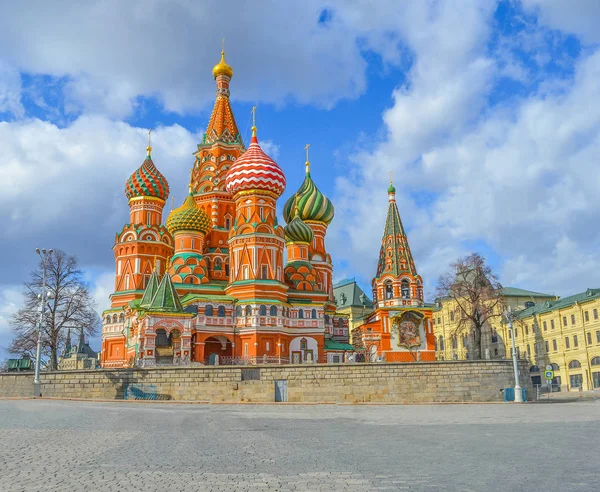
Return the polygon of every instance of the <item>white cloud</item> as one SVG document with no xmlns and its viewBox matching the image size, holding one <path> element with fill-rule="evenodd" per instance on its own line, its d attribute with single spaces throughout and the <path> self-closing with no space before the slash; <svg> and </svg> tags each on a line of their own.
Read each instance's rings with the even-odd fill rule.
<svg viewBox="0 0 600 492">
<path fill-rule="evenodd" d="M 456 30 L 430 27 L 440 35 L 428 39 L 432 45 L 414 46 L 415 62 L 408 75 L 408 83 L 394 92 L 394 106 L 383 115 L 387 135 L 372 152 L 357 152 L 350 176 L 337 181 L 336 213 L 331 245 L 334 257 L 346 262 L 366 280 L 373 276 L 386 209 L 386 171 L 393 170 L 399 206 L 417 264 L 431 293 L 438 276 L 453 259 L 471 249 L 487 245 L 506 262 L 499 265 L 502 282 L 564 295 L 597 284 L 596 273 L 600 264 L 594 249 L 600 235 L 594 225 L 598 222 L 600 173 L 596 163 L 600 150 L 600 91 L 597 82 L 600 72 L 600 50 L 576 61 L 574 81 L 547 77 L 536 93 L 489 109 L 487 100 L 497 76 L 505 76 L 506 58 L 500 60 L 484 53 L 490 33 L 486 30 L 488 11 L 480 13 L 463 26 L 465 42 L 449 55 L 445 51 L 446 42 L 452 44 Z M 537 42 L 530 32 L 528 42 Z"/>
<path fill-rule="evenodd" d="M 20 118 L 24 116 L 24 109 L 21 103 L 21 79 L 18 70 L 14 67 L 10 66 L 0 58 L 0 113 L 8 113 Z"/>
<path fill-rule="evenodd" d="M 23 300 L 22 287 L 17 285 L 0 285 L 0 361 L 9 353 L 5 350 L 9 347 L 11 340 L 11 333 L 10 320 L 13 314 L 21 307 Z"/>
<path fill-rule="evenodd" d="M 598 23 L 600 19 L 600 2 L 594 0 L 522 0 L 523 6 L 538 15 L 540 22 L 552 28 L 582 37 L 581 38 L 584 43 L 596 43 L 600 42 L 600 31 L 598 28 Z"/>
</svg>

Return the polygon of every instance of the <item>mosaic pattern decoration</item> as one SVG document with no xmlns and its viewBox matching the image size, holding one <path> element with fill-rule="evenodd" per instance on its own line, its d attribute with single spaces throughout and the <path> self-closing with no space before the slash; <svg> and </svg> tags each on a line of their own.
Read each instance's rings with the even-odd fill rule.
<svg viewBox="0 0 600 492">
<path fill-rule="evenodd" d="M 334 207 L 330 200 L 323 194 L 318 189 L 312 179 L 309 171 L 307 171 L 306 176 L 301 186 L 296 193 L 289 198 L 285 204 L 283 210 L 283 216 L 286 222 L 290 222 L 293 218 L 294 209 L 297 203 L 300 218 L 305 221 L 310 221 L 321 222 L 329 226 L 334 217 Z"/>
<path fill-rule="evenodd" d="M 148 155 L 141 166 L 131 175 L 127 181 L 125 189 L 125 193 L 128 199 L 139 197 L 155 197 L 166 201 L 169 195 L 169 186 L 166 179 L 155 166 L 150 156 Z"/>
<path fill-rule="evenodd" d="M 186 230 L 197 231 L 201 232 L 205 234 L 212 228 L 211 221 L 206 212 L 198 207 L 191 193 L 181 206 L 175 209 L 170 213 L 166 223 L 169 232 L 173 235 L 178 231 Z"/>
<path fill-rule="evenodd" d="M 284 192 L 286 185 L 286 179 L 284 173 L 274 160 L 269 157 L 259 146 L 257 137 L 253 136 L 247 151 L 240 157 L 235 162 L 227 172 L 226 181 L 227 190 L 233 194 L 250 190 L 261 190 L 273 192 L 278 198 Z"/>
</svg>

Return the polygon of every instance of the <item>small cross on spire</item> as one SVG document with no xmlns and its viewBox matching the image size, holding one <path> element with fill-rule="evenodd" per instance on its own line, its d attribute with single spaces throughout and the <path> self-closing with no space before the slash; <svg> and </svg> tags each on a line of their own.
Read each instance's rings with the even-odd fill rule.
<svg viewBox="0 0 600 492">
<path fill-rule="evenodd" d="M 152 128 L 150 128 L 148 132 L 148 146 L 146 150 L 147 150 L 148 156 L 151 156 L 152 147 L 151 146 L 151 136 Z"/>
<path fill-rule="evenodd" d="M 308 174 L 310 171 L 309 151 L 310 144 L 307 143 L 304 148 L 306 152 L 306 160 L 305 164 L 306 168 L 306 173 Z"/>
<path fill-rule="evenodd" d="M 257 106 L 253 106 L 252 111 L 251 109 L 252 116 L 252 120 L 253 124 L 252 129 L 252 136 L 255 137 L 256 137 L 256 129 L 257 131 L 256 122 L 256 112 Z"/>
</svg>

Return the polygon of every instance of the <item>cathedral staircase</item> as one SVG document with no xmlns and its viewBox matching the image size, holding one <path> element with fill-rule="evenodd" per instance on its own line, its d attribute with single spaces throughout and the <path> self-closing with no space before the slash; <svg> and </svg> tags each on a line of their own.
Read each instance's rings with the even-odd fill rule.
<svg viewBox="0 0 600 492">
<path fill-rule="evenodd" d="M 164 346 L 162 347 L 156 347 L 156 365 L 169 365 L 173 364 L 173 346 Z"/>
</svg>

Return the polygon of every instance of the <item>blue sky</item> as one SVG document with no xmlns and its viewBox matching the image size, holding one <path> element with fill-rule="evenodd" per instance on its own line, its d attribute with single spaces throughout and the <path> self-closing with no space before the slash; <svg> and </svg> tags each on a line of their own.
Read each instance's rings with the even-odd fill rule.
<svg viewBox="0 0 600 492">
<path fill-rule="evenodd" d="M 305 1 L 294 5 L 272 0 L 248 7 L 247 2 L 163 0 L 121 2 L 111 0 L 95 4 L 76 2 L 4 5 L 0 26 L 0 184 L 0 224 L 4 232 L 0 284 L 0 348 L 9 344 L 8 319 L 20 303 L 21 284 L 36 261 L 35 246 L 60 248 L 78 256 L 100 308 L 105 307 L 112 286 L 114 234 L 129 217 L 123 183 L 144 158 L 147 128 L 154 128 L 154 161 L 169 180 L 176 204 L 183 200 L 194 150 L 211 112 L 215 89 L 210 69 L 218 60 L 222 37 L 226 39 L 227 61 L 233 66 L 232 99 L 237 122 L 248 143 L 251 107 L 256 104 L 260 141 L 285 171 L 289 184 L 280 204 L 299 187 L 304 173 L 304 144 L 311 143 L 312 177 L 336 205 L 336 217 L 328 232 L 328 247 L 333 257 L 337 279 L 355 275 L 367 291 L 375 268 L 386 209 L 388 172 L 393 173 L 401 213 L 417 265 L 431 296 L 437 279 L 451 261 L 474 250 L 486 255 L 504 284 L 564 295 L 599 285 L 597 256 L 600 173 L 597 163 L 600 147 L 600 32 L 600 3 L 594 0 L 452 1 Z"/>
</svg>

